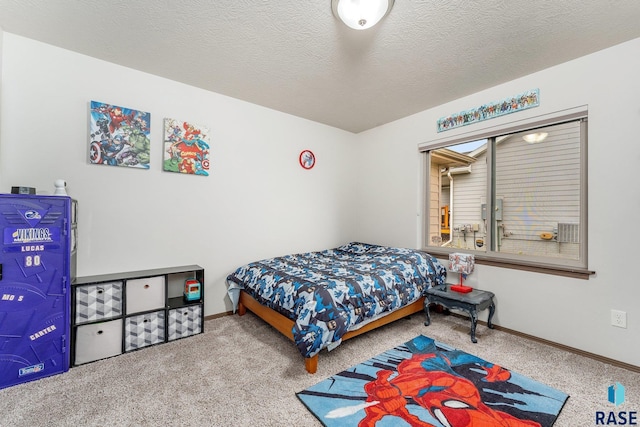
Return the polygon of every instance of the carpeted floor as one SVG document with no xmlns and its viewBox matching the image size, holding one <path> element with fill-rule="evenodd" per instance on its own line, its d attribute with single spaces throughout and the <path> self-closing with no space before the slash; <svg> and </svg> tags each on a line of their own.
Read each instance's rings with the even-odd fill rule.
<svg viewBox="0 0 640 427">
<path fill-rule="evenodd" d="M 640 374 L 609 365 L 480 325 L 477 332 L 478 344 L 470 343 L 469 322 L 456 316 L 432 315 L 432 325 L 425 328 L 423 315 L 415 315 L 346 342 L 333 351 L 321 353 L 317 373 L 312 375 L 305 373 L 303 360 L 293 344 L 253 314 L 240 317 L 236 315 L 208 321 L 203 334 L 74 368 L 64 374 L 0 390 L 0 426 L 284 426 L 321 426 L 317 420 L 296 397 L 295 393 L 351 366 L 422 334 L 510 369 L 571 395 L 554 426 L 561 427 L 595 426 L 596 411 L 640 411 Z M 616 408 L 607 401 L 607 388 L 617 381 L 626 387 L 626 402 Z"/>
</svg>

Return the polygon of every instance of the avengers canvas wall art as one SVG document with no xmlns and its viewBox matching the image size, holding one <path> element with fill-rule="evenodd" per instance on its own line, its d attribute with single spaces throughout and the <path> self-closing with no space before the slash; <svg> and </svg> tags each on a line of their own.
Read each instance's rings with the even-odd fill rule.
<svg viewBox="0 0 640 427">
<path fill-rule="evenodd" d="M 94 164 L 100 164 L 148 169 L 150 164 L 150 113 L 91 100 L 90 110 L 89 163 Z"/>
<path fill-rule="evenodd" d="M 164 154 L 163 167 L 165 171 L 199 175 L 205 176 L 209 176 L 209 129 L 205 127 L 189 122 L 168 118 L 164 118 Z"/>
</svg>

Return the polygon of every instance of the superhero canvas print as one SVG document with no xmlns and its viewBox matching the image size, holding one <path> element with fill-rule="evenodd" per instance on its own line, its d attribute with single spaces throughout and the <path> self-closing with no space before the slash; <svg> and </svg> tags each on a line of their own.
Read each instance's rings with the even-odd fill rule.
<svg viewBox="0 0 640 427">
<path fill-rule="evenodd" d="M 165 118 L 164 123 L 164 154 L 163 167 L 165 171 L 199 175 L 205 176 L 209 176 L 209 129 L 205 127 L 189 122 L 169 118 Z"/>
<path fill-rule="evenodd" d="M 89 163 L 98 164 L 148 169 L 150 165 L 150 113 L 91 100 L 90 107 Z"/>
</svg>

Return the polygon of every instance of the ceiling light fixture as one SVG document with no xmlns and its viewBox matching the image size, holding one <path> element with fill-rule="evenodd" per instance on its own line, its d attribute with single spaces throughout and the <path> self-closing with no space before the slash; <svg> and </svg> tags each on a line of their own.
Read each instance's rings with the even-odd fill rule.
<svg viewBox="0 0 640 427">
<path fill-rule="evenodd" d="M 332 10 L 335 16 L 352 29 L 363 30 L 372 27 L 378 23 L 382 18 L 388 14 L 394 4 L 394 0 L 332 0 Z"/>
<path fill-rule="evenodd" d="M 531 143 L 532 144 L 542 142 L 548 135 L 549 134 L 544 132 L 542 133 L 534 133 L 525 135 L 522 137 L 527 143 Z"/>
</svg>

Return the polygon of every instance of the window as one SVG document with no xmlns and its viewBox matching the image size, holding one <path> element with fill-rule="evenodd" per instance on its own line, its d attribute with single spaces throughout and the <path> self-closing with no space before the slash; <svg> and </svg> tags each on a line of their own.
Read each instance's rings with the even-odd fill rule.
<svg viewBox="0 0 640 427">
<path fill-rule="evenodd" d="M 537 118 L 512 126 L 508 125 L 420 145 L 425 157 L 425 185 L 424 248 L 434 254 L 463 251 L 476 254 L 476 259 L 485 263 L 565 273 L 587 274 L 586 233 L 586 184 L 586 159 L 587 129 L 586 109 L 579 109 L 568 114 Z"/>
</svg>

